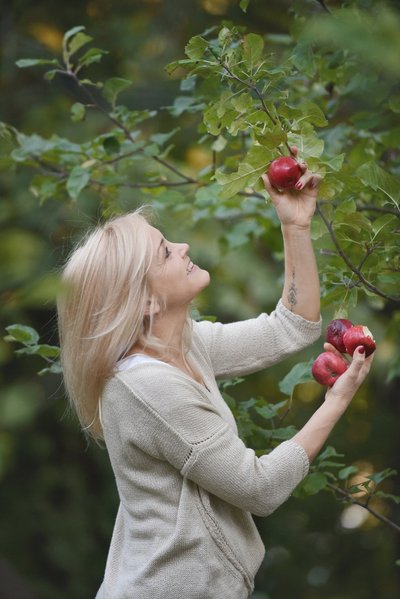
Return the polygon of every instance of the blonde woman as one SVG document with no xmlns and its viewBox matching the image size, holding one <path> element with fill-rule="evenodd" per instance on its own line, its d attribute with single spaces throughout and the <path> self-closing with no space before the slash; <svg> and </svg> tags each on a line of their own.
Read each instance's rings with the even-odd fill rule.
<svg viewBox="0 0 400 599">
<path fill-rule="evenodd" d="M 264 557 L 264 547 L 251 515 L 266 516 L 286 501 L 303 477 L 369 370 L 371 360 L 357 351 L 350 368 L 326 394 L 325 402 L 297 434 L 260 458 L 239 439 L 234 418 L 219 392 L 215 378 L 240 376 L 264 369 L 314 342 L 320 335 L 319 281 L 310 237 L 310 222 L 314 211 L 319 179 L 302 165 L 301 191 L 280 193 L 271 187 L 267 177 L 263 179 L 280 218 L 285 250 L 285 279 L 282 297 L 271 314 L 230 324 L 191 321 L 187 313 L 192 299 L 210 283 L 209 273 L 191 261 L 189 245 L 168 241 L 159 230 L 151 226 L 141 210 L 110 220 L 89 234 L 72 253 L 63 272 L 67 290 L 59 300 L 59 323 L 65 386 L 84 430 L 97 439 L 104 439 L 116 479 L 120 501 L 103 580 L 96 599 L 246 599 L 252 594 L 255 575 Z"/>
</svg>

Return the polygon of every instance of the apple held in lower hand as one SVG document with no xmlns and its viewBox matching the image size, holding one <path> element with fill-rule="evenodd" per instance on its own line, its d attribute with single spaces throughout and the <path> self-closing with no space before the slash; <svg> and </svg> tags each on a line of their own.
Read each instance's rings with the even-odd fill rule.
<svg viewBox="0 0 400 599">
<path fill-rule="evenodd" d="M 359 346 L 363 346 L 365 349 L 365 353 L 366 357 L 370 355 L 374 352 L 376 348 L 376 344 L 372 334 L 369 329 L 365 326 L 361 325 L 354 325 L 345 332 L 343 336 L 343 341 L 345 346 L 345 350 L 348 354 L 352 356 L 355 350 Z"/>
<path fill-rule="evenodd" d="M 321 384 L 331 387 L 335 382 L 347 369 L 349 364 L 342 358 L 331 351 L 326 351 L 318 356 L 314 362 L 312 368 L 312 373 L 316 381 Z"/>
<path fill-rule="evenodd" d="M 333 319 L 328 325 L 326 329 L 326 333 L 325 337 L 327 342 L 334 346 L 336 349 L 342 353 L 346 353 L 346 348 L 343 339 L 345 333 L 353 326 L 352 322 L 346 319 Z"/>
<path fill-rule="evenodd" d="M 289 189 L 295 186 L 295 185 L 300 178 L 302 174 L 300 167 L 296 160 L 288 156 L 284 156 L 276 159 L 269 166 L 267 173 L 271 185 L 279 189 Z"/>
</svg>

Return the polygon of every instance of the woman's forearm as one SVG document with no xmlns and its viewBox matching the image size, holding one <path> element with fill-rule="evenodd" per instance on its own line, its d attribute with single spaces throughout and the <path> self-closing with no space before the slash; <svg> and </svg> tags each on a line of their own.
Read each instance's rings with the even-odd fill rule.
<svg viewBox="0 0 400 599">
<path fill-rule="evenodd" d="M 311 239 L 309 227 L 299 227 L 292 225 L 281 225 L 284 244 L 285 266 L 285 277 L 282 298 L 284 305 L 294 313 L 299 315 L 308 320 L 317 322 L 320 318 L 320 292 L 319 279 L 316 262 Z"/>
<path fill-rule="evenodd" d="M 308 455 L 310 462 L 315 458 L 328 438 L 335 425 L 346 410 L 369 371 L 372 364 L 373 354 L 365 359 L 365 351 L 364 347 L 358 347 L 354 353 L 352 362 L 344 374 L 341 375 L 332 387 L 327 390 L 324 403 L 317 410 L 303 427 L 292 439 L 295 442 L 302 446 Z"/>
<path fill-rule="evenodd" d="M 322 448 L 336 424 L 344 412 L 344 408 L 339 405 L 334 405 L 325 401 L 312 416 L 304 426 L 291 440 L 295 442 L 303 447 L 306 452 L 310 462 L 316 457 Z"/>
</svg>

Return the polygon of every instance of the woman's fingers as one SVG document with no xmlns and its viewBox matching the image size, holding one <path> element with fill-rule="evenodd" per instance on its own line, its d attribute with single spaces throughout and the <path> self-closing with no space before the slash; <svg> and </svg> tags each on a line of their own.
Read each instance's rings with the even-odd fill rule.
<svg viewBox="0 0 400 599">
<path fill-rule="evenodd" d="M 307 169 L 297 182 L 295 188 L 299 191 L 303 189 L 308 186 L 309 188 L 313 189 L 317 187 L 322 179 L 321 175 L 312 172 Z"/>
</svg>

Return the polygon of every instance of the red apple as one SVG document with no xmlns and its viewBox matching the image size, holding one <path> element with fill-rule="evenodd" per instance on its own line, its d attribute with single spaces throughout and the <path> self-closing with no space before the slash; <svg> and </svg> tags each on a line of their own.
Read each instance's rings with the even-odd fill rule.
<svg viewBox="0 0 400 599">
<path fill-rule="evenodd" d="M 346 353 L 346 348 L 343 341 L 343 336 L 346 331 L 353 326 L 352 322 L 346 319 L 333 319 L 328 325 L 326 329 L 326 333 L 325 337 L 327 342 L 334 346 L 336 349 L 342 353 Z"/>
<path fill-rule="evenodd" d="M 348 366 L 347 362 L 339 356 L 331 351 L 327 351 L 319 355 L 314 362 L 312 368 L 312 373 L 316 381 L 321 384 L 331 387 L 340 376 L 347 370 Z"/>
<path fill-rule="evenodd" d="M 365 350 L 365 355 L 366 357 L 373 353 L 376 348 L 376 344 L 372 334 L 369 329 L 365 326 L 361 325 L 354 325 L 346 331 L 343 337 L 343 340 L 347 353 L 352 356 L 355 350 L 359 346 L 364 346 Z"/>
<path fill-rule="evenodd" d="M 296 160 L 288 156 L 276 158 L 271 164 L 268 169 L 267 174 L 270 181 L 271 185 L 279 189 L 288 189 L 294 187 L 302 174 L 300 167 Z"/>
</svg>

